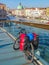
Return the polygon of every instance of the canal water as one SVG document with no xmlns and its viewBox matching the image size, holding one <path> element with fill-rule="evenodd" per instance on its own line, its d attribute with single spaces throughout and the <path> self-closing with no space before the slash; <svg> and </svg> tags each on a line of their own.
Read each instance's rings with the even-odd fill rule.
<svg viewBox="0 0 49 65">
<path fill-rule="evenodd" d="M 12 25 L 8 26 L 4 26 L 3 28 L 5 29 L 15 37 L 17 38 L 18 35 L 21 29 L 23 28 L 28 32 L 26 33 L 30 32 L 34 32 L 38 34 L 39 36 L 39 48 L 36 50 L 40 52 L 40 57 L 45 60 L 45 61 L 49 63 L 49 30 L 47 30 L 39 28 L 28 26 L 25 25 L 12 23 Z M 35 53 L 36 55 L 36 52 Z M 38 54 L 37 53 L 37 55 L 38 55 Z"/>
</svg>

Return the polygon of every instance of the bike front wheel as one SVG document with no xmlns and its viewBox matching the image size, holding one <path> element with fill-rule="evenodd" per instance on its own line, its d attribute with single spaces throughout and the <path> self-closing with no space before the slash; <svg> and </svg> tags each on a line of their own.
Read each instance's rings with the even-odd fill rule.
<svg viewBox="0 0 49 65">
<path fill-rule="evenodd" d="M 14 42 L 13 47 L 13 49 L 16 50 L 20 49 L 19 48 L 19 39 L 18 39 Z"/>
</svg>

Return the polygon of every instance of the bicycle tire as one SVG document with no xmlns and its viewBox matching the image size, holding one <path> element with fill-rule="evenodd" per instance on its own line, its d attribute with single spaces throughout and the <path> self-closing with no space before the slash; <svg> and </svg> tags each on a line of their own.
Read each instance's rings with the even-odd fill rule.
<svg viewBox="0 0 49 65">
<path fill-rule="evenodd" d="M 32 46 L 32 42 L 31 45 L 32 50 L 28 52 L 32 54 L 30 55 L 26 52 L 25 51 L 25 55 L 28 60 L 32 60 L 33 62 L 34 56 L 34 47 Z"/>
<path fill-rule="evenodd" d="M 18 39 L 14 42 L 13 47 L 13 49 L 16 50 L 20 49 L 19 48 L 19 39 Z"/>
</svg>

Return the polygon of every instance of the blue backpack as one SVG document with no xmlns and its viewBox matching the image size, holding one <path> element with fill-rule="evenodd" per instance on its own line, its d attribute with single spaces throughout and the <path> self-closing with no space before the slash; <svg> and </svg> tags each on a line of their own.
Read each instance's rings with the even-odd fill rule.
<svg viewBox="0 0 49 65">
<path fill-rule="evenodd" d="M 28 36 L 30 41 L 31 41 L 35 38 L 34 37 L 33 33 L 28 33 L 27 36 Z"/>
<path fill-rule="evenodd" d="M 28 42 L 29 41 L 31 41 L 33 44 L 35 51 L 38 47 L 39 42 L 39 38 L 40 37 L 36 36 L 36 40 L 34 40 L 35 35 L 32 33 L 28 33 L 27 35 L 29 38 Z"/>
</svg>

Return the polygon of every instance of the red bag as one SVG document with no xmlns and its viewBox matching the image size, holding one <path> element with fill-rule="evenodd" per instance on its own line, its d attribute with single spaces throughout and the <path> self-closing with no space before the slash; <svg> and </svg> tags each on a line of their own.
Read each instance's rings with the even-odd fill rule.
<svg viewBox="0 0 49 65">
<path fill-rule="evenodd" d="M 38 48 L 39 40 L 39 38 L 37 34 L 36 33 L 32 33 L 34 34 L 34 41 L 33 45 L 35 50 Z"/>
<path fill-rule="evenodd" d="M 20 50 L 23 51 L 24 49 L 24 43 L 25 39 L 24 41 L 26 34 L 22 33 L 21 35 L 20 33 Z"/>
<path fill-rule="evenodd" d="M 34 40 L 36 40 L 37 36 L 37 34 L 35 33 L 33 33 L 34 37 Z"/>
</svg>

